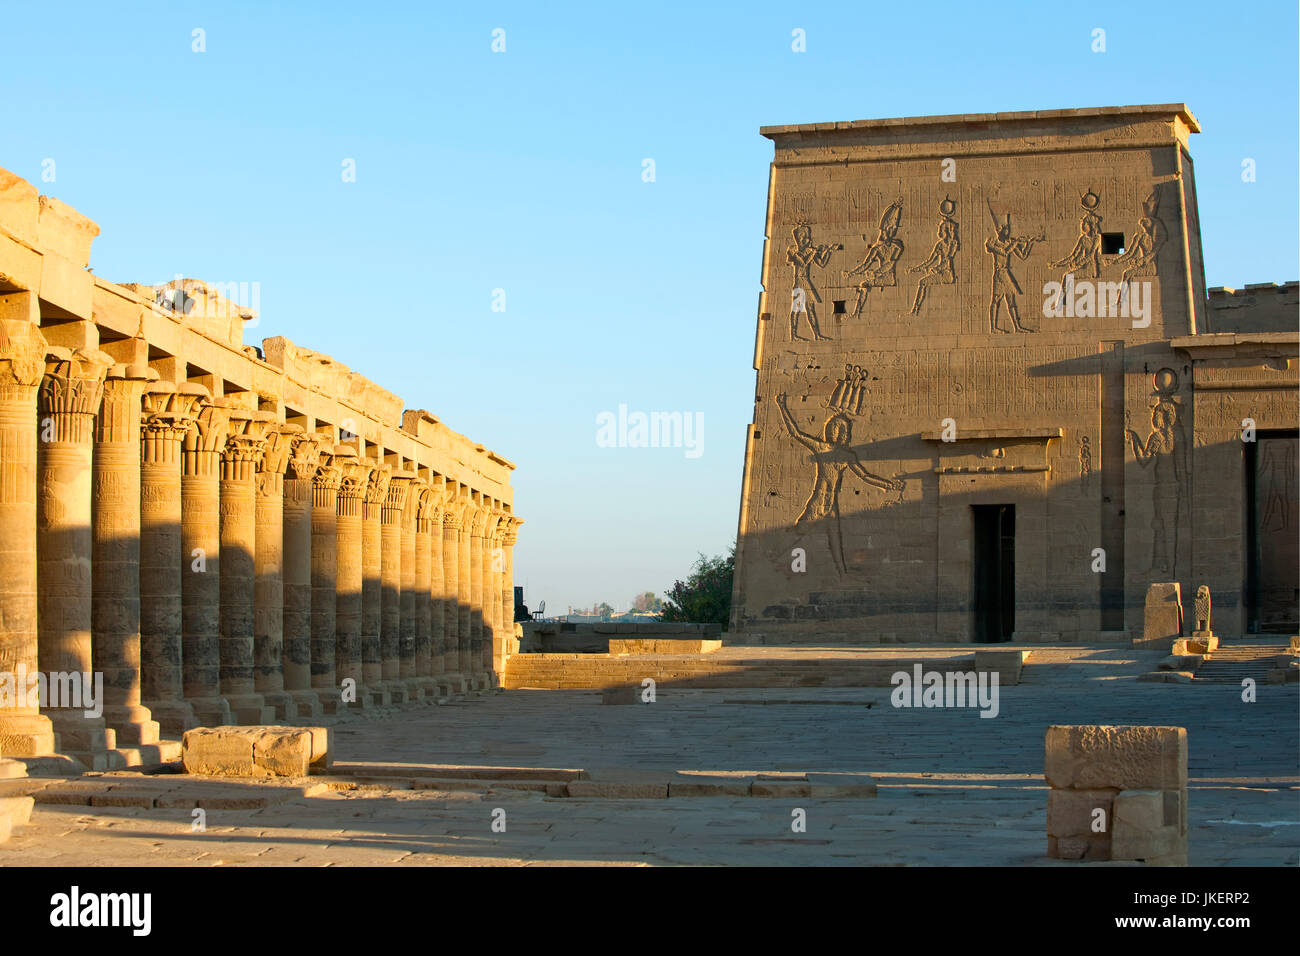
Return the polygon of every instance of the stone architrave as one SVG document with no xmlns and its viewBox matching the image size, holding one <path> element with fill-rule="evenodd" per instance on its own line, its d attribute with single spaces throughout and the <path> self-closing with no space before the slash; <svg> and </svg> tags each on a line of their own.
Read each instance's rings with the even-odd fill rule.
<svg viewBox="0 0 1300 956">
<path fill-rule="evenodd" d="M 355 452 L 345 446 L 326 446 L 322 448 L 313 478 L 313 499 L 311 515 L 311 683 L 319 698 L 326 714 L 335 714 L 341 705 L 341 695 L 335 678 L 336 650 L 337 500 L 342 471 L 340 465 L 355 456 Z"/>
<path fill-rule="evenodd" d="M 431 530 L 434 495 L 433 489 L 427 481 L 421 480 L 416 483 L 416 504 L 414 546 L 414 589 L 413 593 L 415 628 L 415 682 L 425 697 L 438 697 L 439 688 L 434 676 L 431 594 Z"/>
<path fill-rule="evenodd" d="M 34 675 L 39 671 L 37 581 L 37 395 L 44 371 L 48 347 L 36 323 L 22 314 L 35 311 L 35 296 L 31 293 L 0 294 L 0 674 L 12 674 L 17 685 L 17 674 Z M 36 757 L 50 755 L 54 749 L 54 734 L 50 719 L 40 712 L 37 701 L 29 697 L 24 686 L 15 686 L 13 705 L 0 709 L 0 750 L 12 757 Z"/>
<path fill-rule="evenodd" d="M 198 724 L 193 707 L 185 698 L 183 670 L 183 578 L 188 561 L 182 548 L 182 444 L 188 432 L 197 427 L 197 412 L 210 393 L 198 383 L 149 382 L 142 398 L 140 516 L 140 627 L 142 699 L 164 734 L 175 737 Z"/>
<path fill-rule="evenodd" d="M 391 476 L 384 504 L 381 510 L 382 523 L 381 532 L 382 549 L 381 560 L 381 644 L 383 686 L 394 702 L 403 702 L 407 699 L 405 687 L 401 680 L 401 613 L 403 556 L 402 551 L 402 523 L 405 505 L 415 476 L 399 472 Z"/>
<path fill-rule="evenodd" d="M 313 482 L 319 462 L 322 442 L 318 435 L 303 433 L 293 435 L 285 473 L 283 500 L 283 678 L 285 691 L 291 696 L 300 718 L 313 718 L 323 713 L 320 698 L 312 689 L 311 673 L 312 655 L 312 550 Z"/>
<path fill-rule="evenodd" d="M 230 705 L 221 694 L 220 618 L 221 610 L 220 556 L 221 546 L 220 483 L 221 459 L 229 429 L 230 409 L 207 402 L 198 411 L 195 428 L 188 430 L 183 438 L 181 490 L 182 582 L 182 652 L 184 693 L 201 725 L 214 726 L 233 723 Z"/>
<path fill-rule="evenodd" d="M 101 351 L 50 346 L 46 358 L 46 371 L 38 396 L 38 494 L 37 527 L 39 665 L 51 689 L 42 706 L 59 736 L 60 752 L 79 759 L 91 770 L 111 769 L 108 751 L 115 748 L 115 736 L 108 731 L 103 717 L 87 716 L 84 693 L 77 693 L 85 681 L 94 679 L 92 644 L 92 466 L 94 422 L 102 400 L 104 375 L 114 365 L 112 358 Z M 71 690 L 72 701 L 55 692 L 56 684 Z M 55 675 L 75 675 L 75 684 L 56 680 Z"/>
<path fill-rule="evenodd" d="M 461 668 L 460 651 L 459 566 L 460 506 L 454 502 L 454 486 L 450 484 L 443 514 L 443 547 L 444 669 L 443 677 L 451 693 L 464 693 L 467 685 Z"/>
<path fill-rule="evenodd" d="M 341 464 L 340 484 L 337 497 L 336 547 L 337 551 L 336 604 L 336 636 L 335 659 L 336 678 L 345 692 L 344 702 L 352 708 L 365 708 L 373 703 L 372 691 L 364 683 L 362 648 L 362 595 L 363 581 L 362 508 L 367 485 L 375 463 L 354 455 Z M 344 681 L 353 681 L 354 698 L 344 686 Z"/>
<path fill-rule="evenodd" d="M 237 724 L 266 724 L 275 721 L 274 711 L 255 690 L 254 661 L 255 639 L 254 633 L 255 577 L 257 522 L 257 465 L 263 454 L 268 432 L 275 422 L 275 416 L 268 412 L 231 409 L 228 437 L 221 456 L 220 504 L 221 594 L 220 623 L 220 680 L 222 695 L 228 702 Z"/>
<path fill-rule="evenodd" d="M 1145 601 L 1143 635 L 1141 639 L 1133 638 L 1133 645 L 1138 646 L 1166 649 L 1182 636 L 1183 624 L 1180 585 L 1176 582 L 1162 582 L 1149 585 Z"/>
<path fill-rule="evenodd" d="M 284 678 L 284 624 L 285 608 L 284 575 L 285 540 L 284 535 L 284 479 L 294 441 L 304 433 L 300 425 L 278 424 L 269 429 L 256 474 L 256 534 L 254 558 L 253 660 L 254 666 L 254 689 L 274 711 L 276 721 L 297 719 L 297 709 L 293 696 L 286 688 Z"/>
<path fill-rule="evenodd" d="M 109 371 L 103 387 L 103 398 L 95 429 L 92 522 L 92 658 L 95 672 L 103 673 L 103 715 L 108 726 L 116 732 L 117 743 L 132 746 L 154 745 L 160 740 L 160 728 L 148 708 L 141 705 L 142 656 L 141 637 L 141 510 L 142 468 L 140 431 L 143 392 L 160 376 L 146 365 L 118 364 Z"/>
<path fill-rule="evenodd" d="M 401 570 L 399 670 L 400 679 L 406 690 L 408 700 L 419 700 L 423 695 L 417 679 L 416 668 L 416 627 L 415 604 L 416 568 L 416 519 L 419 498 L 424 484 L 417 476 L 412 481 L 402 513 L 400 542 L 401 552 Z"/>
<path fill-rule="evenodd" d="M 390 695 L 383 683 L 382 622 L 382 544 L 382 513 L 392 475 L 392 467 L 386 464 L 378 464 L 371 472 L 365 491 L 362 520 L 362 670 L 365 686 L 371 691 L 375 704 L 382 706 L 391 702 Z"/>
</svg>

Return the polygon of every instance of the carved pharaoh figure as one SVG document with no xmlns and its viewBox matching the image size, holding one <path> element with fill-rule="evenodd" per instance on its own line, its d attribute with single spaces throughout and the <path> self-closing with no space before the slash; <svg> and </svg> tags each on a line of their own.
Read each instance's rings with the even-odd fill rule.
<svg viewBox="0 0 1300 956">
<path fill-rule="evenodd" d="M 896 265 L 904 250 L 904 244 L 895 237 L 901 223 L 901 209 L 904 200 L 900 197 L 886 209 L 882 216 L 877 237 L 868 247 L 864 260 L 852 270 L 843 273 L 846 278 L 863 276 L 857 287 L 857 295 L 853 316 L 860 316 L 871 288 L 891 287 L 896 285 Z"/>
<path fill-rule="evenodd" d="M 989 307 L 990 332 L 1028 332 L 1035 331 L 1022 326 L 1019 315 L 1016 296 L 1023 292 L 1011 270 L 1012 256 L 1023 260 L 1027 259 L 1036 243 L 1044 241 L 1044 236 L 1033 237 L 1013 236 L 1009 212 L 1001 224 L 994 215 L 996 236 L 985 241 L 986 251 L 992 255 L 994 260 L 991 296 Z M 1004 303 L 1013 328 L 1003 328 L 998 321 L 1000 310 Z"/>
<path fill-rule="evenodd" d="M 787 261 L 791 264 L 793 273 L 791 311 L 790 316 L 792 341 L 800 338 L 798 331 L 801 315 L 807 314 L 814 340 L 820 341 L 830 339 L 820 332 L 816 305 L 823 301 L 813 281 L 811 270 L 813 266 L 824 267 L 828 264 L 833 248 L 827 244 L 813 245 L 811 225 L 800 223 L 793 228 L 794 246 L 787 247 Z"/>
<path fill-rule="evenodd" d="M 1101 229 L 1102 217 L 1095 212 L 1100 200 L 1098 196 L 1090 190 L 1079 200 L 1084 212 L 1079 224 L 1080 234 L 1070 254 L 1062 258 L 1049 262 L 1055 268 L 1065 267 L 1068 275 L 1078 271 L 1084 274 L 1090 272 L 1092 278 L 1100 277 L 1101 261 Z M 1066 284 L 1063 277 L 1062 285 Z"/>
<path fill-rule="evenodd" d="M 929 257 L 921 264 L 910 269 L 910 273 L 924 272 L 918 283 L 910 315 L 919 315 L 929 286 L 936 284 L 952 284 L 956 281 L 954 264 L 956 254 L 960 249 L 958 234 L 958 223 L 951 217 L 956 207 L 955 202 L 946 197 L 939 206 L 941 216 L 937 229 L 937 240 Z"/>
<path fill-rule="evenodd" d="M 1114 264 L 1124 266 L 1121 281 L 1127 284 L 1134 276 L 1149 276 L 1155 274 L 1156 256 L 1165 239 L 1165 227 L 1157 217 L 1159 203 L 1158 192 L 1154 189 L 1143 203 L 1144 214 L 1139 223 L 1139 227 L 1133 241 L 1124 252 L 1116 259 Z"/>
</svg>

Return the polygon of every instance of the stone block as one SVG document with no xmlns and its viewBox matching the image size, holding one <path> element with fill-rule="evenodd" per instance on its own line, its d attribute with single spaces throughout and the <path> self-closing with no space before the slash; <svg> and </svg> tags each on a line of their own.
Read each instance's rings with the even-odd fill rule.
<svg viewBox="0 0 1300 956">
<path fill-rule="evenodd" d="M 1113 814 L 1113 803 L 1117 790 L 1113 789 L 1081 790 L 1051 789 L 1048 795 L 1047 818 L 1047 834 L 1056 837 L 1101 837 L 1109 833 Z M 1104 830 L 1098 832 L 1092 829 L 1097 809 L 1103 811 Z"/>
<path fill-rule="evenodd" d="M 1133 637 L 1133 646 L 1156 647 L 1170 647 L 1173 641 L 1182 637 L 1183 625 L 1180 585 L 1176 582 L 1152 583 L 1148 588 L 1144 609 L 1144 625 L 1142 638 Z"/>
<path fill-rule="evenodd" d="M 1162 671 L 1186 671 L 1193 672 L 1200 667 L 1202 659 L 1199 654 L 1173 654 L 1161 660 L 1157 668 Z"/>
<path fill-rule="evenodd" d="M 1136 679 L 1141 682 L 1184 683 L 1190 683 L 1195 675 L 1190 671 L 1155 671 L 1141 674 Z"/>
<path fill-rule="evenodd" d="M 201 775 L 236 776 L 306 776 L 314 769 L 320 771 L 328 768 L 330 761 L 329 751 L 330 731 L 325 727 L 235 726 L 221 726 L 186 731 L 182 743 L 182 761 L 187 773 Z"/>
<path fill-rule="evenodd" d="M 1187 733 L 1182 727 L 1083 725 L 1056 725 L 1048 728 L 1045 738 L 1045 776 L 1050 787 L 1064 789 L 1089 790 L 1097 789 L 1142 790 L 1186 789 L 1187 781 Z"/>
<path fill-rule="evenodd" d="M 974 666 L 977 673 L 983 672 L 990 673 L 995 672 L 999 674 L 999 685 L 1004 686 L 1014 685 L 1019 683 L 1023 665 L 1030 655 L 1031 651 L 999 649 L 1000 650 L 976 650 L 974 657 Z"/>
</svg>

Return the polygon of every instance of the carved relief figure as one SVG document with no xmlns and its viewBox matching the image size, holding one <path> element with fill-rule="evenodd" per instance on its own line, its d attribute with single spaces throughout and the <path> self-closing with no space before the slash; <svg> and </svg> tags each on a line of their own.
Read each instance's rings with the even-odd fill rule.
<svg viewBox="0 0 1300 956">
<path fill-rule="evenodd" d="M 1013 236 L 1009 212 L 1004 223 L 999 223 L 990 206 L 990 213 L 993 217 L 996 235 L 986 241 L 986 249 L 993 257 L 992 293 L 989 308 L 990 328 L 992 332 L 1033 331 L 1022 326 L 1018 312 L 1016 295 L 1023 293 L 1011 269 L 1011 260 L 1013 256 L 1023 260 L 1027 259 L 1036 243 L 1045 241 L 1043 234 L 1033 238 Z M 999 323 L 1000 308 L 1004 303 L 1013 328 L 1003 328 Z"/>
<path fill-rule="evenodd" d="M 941 215 L 937 229 L 937 240 L 928 259 L 908 271 L 914 274 L 920 271 L 924 273 L 919 280 L 911 312 L 913 316 L 919 315 L 928 287 L 934 284 L 953 284 L 956 278 L 954 264 L 956 254 L 959 250 L 958 224 L 952 217 L 956 203 L 947 197 L 938 205 Z"/>
<path fill-rule="evenodd" d="M 1186 473 L 1186 449 L 1179 417 L 1179 406 L 1172 400 L 1178 389 L 1178 377 L 1173 370 L 1164 367 L 1155 374 L 1155 394 L 1158 400 L 1152 410 L 1152 431 L 1145 440 L 1130 428 L 1128 433 L 1134 456 L 1140 466 L 1153 472 L 1152 491 L 1152 554 L 1151 571 L 1176 575 L 1179 521 L 1183 511 L 1183 489 Z"/>
<path fill-rule="evenodd" d="M 1089 436 L 1085 435 L 1080 438 L 1079 459 L 1080 489 L 1086 494 L 1089 490 L 1092 467 L 1092 454 Z"/>
<path fill-rule="evenodd" d="M 840 526 L 839 494 L 846 468 L 865 482 L 883 490 L 899 491 L 904 483 L 897 479 L 884 478 L 867 470 L 851 447 L 851 421 L 846 415 L 837 413 L 827 419 L 820 438 L 801 431 L 787 408 L 785 394 L 779 394 L 775 400 L 788 433 L 812 452 L 815 465 L 814 487 L 796 522 L 796 526 L 824 520 L 831 556 L 839 573 L 843 574 L 846 568 Z"/>
<path fill-rule="evenodd" d="M 854 317 L 860 316 L 871 288 L 892 287 L 896 285 L 895 267 L 904 250 L 904 244 L 895 237 L 901 222 L 901 207 L 904 200 L 900 197 L 886 209 L 881 219 L 877 239 L 869 245 L 864 260 L 854 269 L 842 274 L 847 278 L 864 276 L 857 286 L 857 297 L 854 310 Z"/>
<path fill-rule="evenodd" d="M 866 382 L 868 375 L 868 370 L 856 365 L 846 364 L 844 376 L 838 381 L 826 407 L 855 415 L 861 413 L 866 394 Z"/>
<path fill-rule="evenodd" d="M 1121 281 L 1127 284 L 1133 277 L 1154 275 L 1156 256 L 1165 239 L 1166 231 L 1164 225 L 1157 217 L 1159 202 L 1157 190 L 1153 190 L 1143 203 L 1144 216 L 1140 219 L 1138 230 L 1133 241 L 1124 252 L 1115 260 L 1115 264 L 1124 266 Z"/>
<path fill-rule="evenodd" d="M 811 225 L 801 222 L 792 229 L 795 245 L 787 247 L 787 261 L 792 265 L 792 297 L 790 318 L 792 340 L 802 338 L 798 333 L 801 313 L 807 313 L 814 340 L 829 340 L 820 332 L 816 305 L 822 301 L 812 277 L 811 270 L 814 265 L 823 268 L 828 264 L 832 251 L 836 248 L 825 244 L 813 245 Z"/>
<path fill-rule="evenodd" d="M 1099 197 L 1090 190 L 1080 199 L 1084 212 L 1079 224 L 1080 234 L 1070 254 L 1060 259 L 1051 261 L 1050 265 L 1054 267 L 1065 267 L 1067 274 L 1079 273 L 1083 274 L 1090 268 L 1092 278 L 1099 278 L 1101 266 L 1101 229 L 1102 217 L 1095 211 L 1099 203 Z M 1064 276 L 1061 283 L 1065 284 Z"/>
<path fill-rule="evenodd" d="M 1197 588 L 1194 605 L 1196 622 L 1196 633 L 1211 633 L 1211 596 L 1208 586 L 1202 585 Z"/>
<path fill-rule="evenodd" d="M 1292 456 L 1281 449 L 1287 447 L 1277 442 L 1265 442 L 1259 469 L 1260 485 L 1264 488 L 1261 530 L 1271 532 L 1285 531 L 1292 528 L 1292 503 L 1295 499 L 1296 485 L 1296 463 Z"/>
</svg>

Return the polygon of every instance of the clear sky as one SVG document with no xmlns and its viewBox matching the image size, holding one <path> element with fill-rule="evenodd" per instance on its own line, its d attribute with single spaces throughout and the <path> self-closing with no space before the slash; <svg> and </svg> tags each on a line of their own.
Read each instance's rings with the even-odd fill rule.
<svg viewBox="0 0 1300 956">
<path fill-rule="evenodd" d="M 1192 140 L 1209 286 L 1297 279 L 1297 3 L 1055 3 L 605 4 L 2 2 L 0 164 L 101 223 L 91 266 L 110 281 L 161 283 L 181 274 L 216 282 L 258 282 L 261 323 L 245 340 L 281 335 L 332 356 L 515 462 L 516 510 L 525 520 L 516 554 L 516 583 L 554 612 L 604 601 L 623 609 L 639 591 L 664 592 L 703 553 L 722 553 L 735 538 L 745 436 L 754 400 L 752 363 L 770 146 L 759 125 L 906 116 L 1185 101 L 1206 130 Z M 704 425 L 697 449 L 600 447 L 596 417 L 624 405 L 629 412 L 684 411 Z M 1255 159 L 1256 182 L 1241 181 L 1244 158 Z M 492 52 L 493 30 L 504 30 L 505 52 Z M 1093 52 L 1095 28 L 1105 30 L 1105 52 Z M 793 51 L 795 29 L 804 31 L 806 52 Z M 355 182 L 344 182 L 344 161 L 355 161 Z"/>
</svg>

